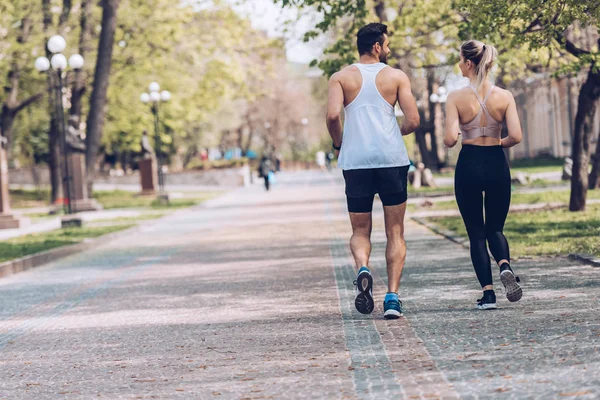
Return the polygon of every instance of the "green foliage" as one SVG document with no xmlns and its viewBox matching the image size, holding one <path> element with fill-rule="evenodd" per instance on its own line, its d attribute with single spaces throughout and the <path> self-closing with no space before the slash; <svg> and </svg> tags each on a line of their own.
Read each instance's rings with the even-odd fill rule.
<svg viewBox="0 0 600 400">
<path fill-rule="evenodd" d="M 461 27 L 462 32 L 468 31 L 475 36 L 498 43 L 504 43 L 507 48 L 522 48 L 535 54 L 545 54 L 549 65 L 557 50 L 561 54 L 571 53 L 573 58 L 560 58 L 557 67 L 559 72 L 577 72 L 583 67 L 594 65 L 598 55 L 598 49 L 587 49 L 591 51 L 579 53 L 571 47 L 572 43 L 569 38 L 576 30 L 598 25 L 600 21 L 600 2 L 596 0 L 591 1 L 569 0 L 550 0 L 546 1 L 528 0 L 521 0 L 509 2 L 498 0 L 455 0 L 455 7 L 467 16 Z"/>
</svg>

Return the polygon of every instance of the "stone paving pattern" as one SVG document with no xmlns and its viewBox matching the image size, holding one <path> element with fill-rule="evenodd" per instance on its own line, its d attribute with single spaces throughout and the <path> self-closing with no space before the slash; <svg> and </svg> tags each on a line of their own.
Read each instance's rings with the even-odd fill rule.
<svg viewBox="0 0 600 400">
<path fill-rule="evenodd" d="M 354 271 L 347 243 L 350 231 L 340 173 L 311 172 L 280 175 L 272 192 L 266 194 L 259 184 L 231 192 L 191 210 L 184 210 L 144 227 L 141 231 L 55 263 L 0 280 L 0 399 L 179 398 L 185 399 L 320 398 L 469 398 L 600 398 L 600 344 L 599 269 L 560 258 L 518 260 L 514 265 L 524 283 L 525 295 L 521 303 L 509 304 L 498 288 L 500 310 L 479 312 L 473 308 L 479 293 L 467 250 L 407 219 L 408 260 L 401 287 L 406 317 L 395 321 L 382 320 L 382 301 L 385 291 L 384 235 L 380 203 L 375 205 L 372 268 L 375 280 L 376 310 L 368 317 L 354 311 Z"/>
</svg>

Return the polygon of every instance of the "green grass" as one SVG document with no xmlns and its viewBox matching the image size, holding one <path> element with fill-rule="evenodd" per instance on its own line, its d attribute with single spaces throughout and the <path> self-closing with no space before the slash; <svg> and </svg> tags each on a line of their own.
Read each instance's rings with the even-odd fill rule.
<svg viewBox="0 0 600 400">
<path fill-rule="evenodd" d="M 94 197 L 105 209 L 126 208 L 140 208 L 163 209 L 171 209 L 188 207 L 196 205 L 215 196 L 217 193 L 210 192 L 192 193 L 190 198 L 175 199 L 171 199 L 168 204 L 162 204 L 156 200 L 156 196 L 140 196 L 135 193 L 117 190 L 115 191 L 102 191 L 94 192 Z"/>
<path fill-rule="evenodd" d="M 110 233 L 126 229 L 136 225 L 134 224 L 121 224 L 109 226 L 60 229 L 49 232 L 24 236 L 0 242 L 0 262 L 18 258 L 44 251 L 64 246 L 78 243 L 88 238 L 95 238 Z"/>
<path fill-rule="evenodd" d="M 548 191 L 536 193 L 512 193 L 511 205 L 522 204 L 532 204 L 559 203 L 568 204 L 570 196 L 570 190 L 563 190 L 561 191 Z M 454 209 L 458 210 L 458 208 L 455 200 L 443 201 L 438 202 L 433 199 L 428 199 L 434 204 L 429 207 L 422 207 L 416 204 L 409 204 L 407 210 L 411 212 L 428 210 L 435 211 Z M 587 199 L 600 199 L 600 190 L 588 191 Z"/>
<path fill-rule="evenodd" d="M 561 172 L 562 170 L 562 164 L 559 166 L 540 166 L 518 167 L 511 167 L 511 172 L 515 173 L 516 172 L 522 172 L 526 174 L 530 174 L 550 172 Z"/>
<path fill-rule="evenodd" d="M 140 196 L 136 193 L 124 191 L 116 190 L 114 191 L 98 191 L 94 192 L 94 197 L 105 209 L 126 208 L 168 209 L 174 209 L 188 207 L 196 205 L 208 199 L 216 196 L 218 192 L 197 192 L 187 193 L 185 198 L 170 200 L 168 205 L 156 201 L 156 196 Z M 48 190 L 41 189 L 41 190 L 18 189 L 9 191 L 12 209 L 40 207 L 48 206 L 49 202 L 50 194 Z M 33 217 L 40 217 L 43 215 L 36 215 Z"/>
<path fill-rule="evenodd" d="M 11 208 L 24 208 L 43 207 L 48 205 L 50 201 L 50 191 L 47 189 L 32 189 L 34 190 L 26 189 L 10 189 L 10 198 Z"/>
<path fill-rule="evenodd" d="M 504 231 L 511 248 L 511 253 L 516 257 L 566 255 L 572 253 L 585 253 L 600 256 L 600 204 L 588 205 L 586 212 L 570 212 L 566 208 L 558 210 L 529 212 L 509 215 Z M 466 237 L 466 232 L 462 219 L 458 217 L 444 217 L 442 218 L 430 218 L 432 222 Z"/>
</svg>

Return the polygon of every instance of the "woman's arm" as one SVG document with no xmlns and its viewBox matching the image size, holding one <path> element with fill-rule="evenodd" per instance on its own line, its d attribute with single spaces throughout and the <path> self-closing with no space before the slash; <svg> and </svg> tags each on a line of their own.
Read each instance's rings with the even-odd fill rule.
<svg viewBox="0 0 600 400">
<path fill-rule="evenodd" d="M 522 130 L 517 110 L 515 101 L 513 95 L 509 91 L 509 104 L 506 113 L 506 121 L 508 132 L 508 136 L 500 141 L 503 148 L 508 148 L 512 147 L 521 142 L 522 138 Z"/>
<path fill-rule="evenodd" d="M 455 95 L 452 93 L 448 95 L 446 106 L 446 120 L 445 133 L 444 137 L 443 142 L 445 146 L 450 148 L 455 146 L 458 140 L 460 132 L 458 111 L 455 102 Z"/>
</svg>

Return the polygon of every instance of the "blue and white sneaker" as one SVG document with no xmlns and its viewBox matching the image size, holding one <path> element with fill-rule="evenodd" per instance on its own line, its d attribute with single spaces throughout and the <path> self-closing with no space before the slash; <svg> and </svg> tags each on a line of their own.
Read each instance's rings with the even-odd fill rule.
<svg viewBox="0 0 600 400">
<path fill-rule="evenodd" d="M 390 293 L 388 292 L 385 297 L 383 307 L 384 305 L 384 319 L 396 319 L 400 318 L 403 314 L 402 306 L 402 302 L 398 298 L 397 293 Z"/>
<path fill-rule="evenodd" d="M 374 303 L 372 293 L 373 283 L 373 279 L 368 268 L 364 266 L 359 269 L 357 276 L 357 278 L 354 282 L 354 286 L 355 284 L 357 293 L 355 300 L 355 306 L 358 311 L 363 314 L 371 314 L 374 308 Z"/>
</svg>

